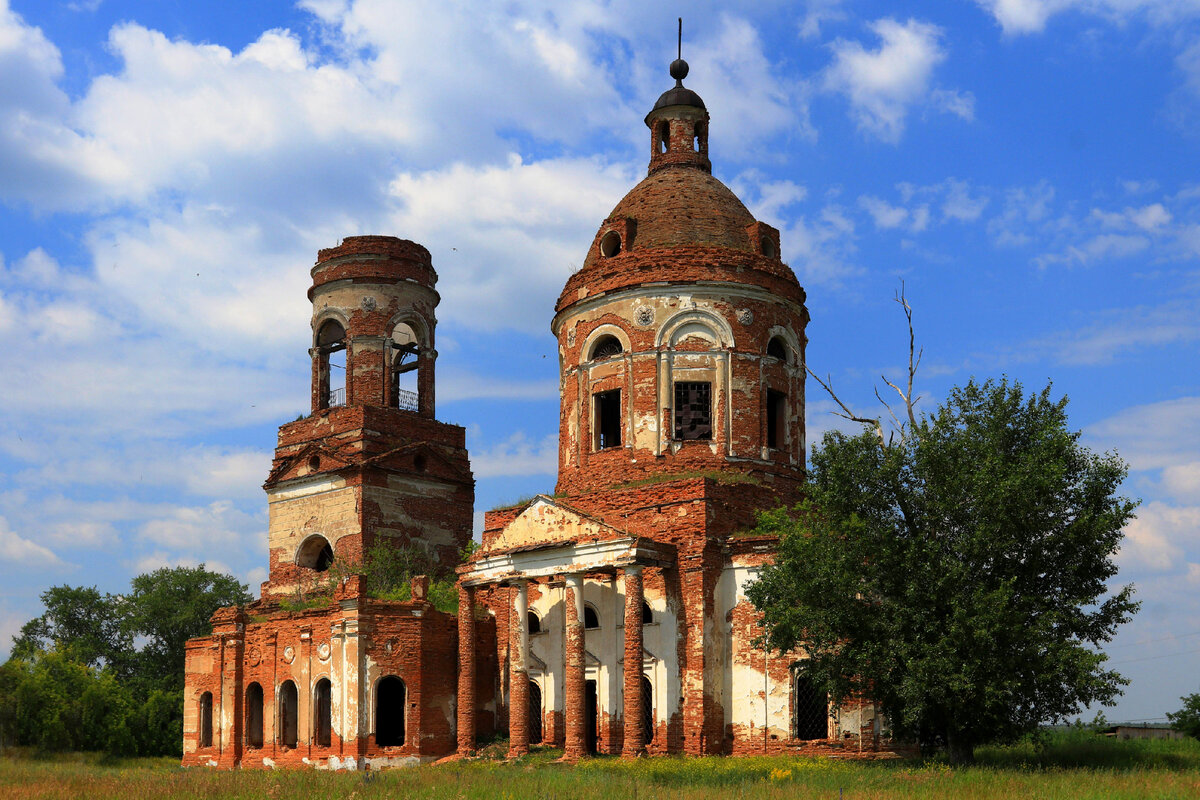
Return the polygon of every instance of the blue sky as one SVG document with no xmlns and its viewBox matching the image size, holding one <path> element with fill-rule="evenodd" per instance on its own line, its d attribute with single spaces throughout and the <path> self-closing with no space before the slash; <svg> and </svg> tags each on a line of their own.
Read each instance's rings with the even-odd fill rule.
<svg viewBox="0 0 1200 800">
<path fill-rule="evenodd" d="M 988 0 L 949 2 L 568 3 L 339 0 L 247 3 L 0 0 L 0 321 L 5 379 L 0 386 L 0 645 L 39 609 L 38 593 L 61 582 L 121 591 L 133 575 L 159 566 L 208 562 L 255 585 L 266 577 L 264 481 L 278 424 L 308 410 L 308 271 L 318 250 L 356 233 L 390 233 L 425 243 L 440 275 L 438 417 L 467 426 L 480 511 L 554 484 L 557 408 L 556 358 L 548 328 L 554 300 L 612 206 L 644 174 L 650 142 L 641 119 L 669 82 L 677 15 L 684 14 L 688 81 L 710 108 L 713 171 L 783 235 L 783 253 L 809 293 L 809 360 L 861 413 L 876 413 L 872 388 L 904 367 L 905 320 L 891 299 L 903 280 L 926 357 L 917 384 L 927 410 L 968 377 L 1006 376 L 1069 396 L 1072 423 L 1095 450 L 1116 449 L 1133 467 L 1124 491 L 1143 501 L 1120 555 L 1120 582 L 1135 582 L 1145 606 L 1109 650 L 1132 683 L 1110 719 L 1157 719 L 1200 685 L 1200 363 L 1200 6 L 1198 0 Z M 839 422 L 815 385 L 807 412 L 810 443 Z"/>
</svg>

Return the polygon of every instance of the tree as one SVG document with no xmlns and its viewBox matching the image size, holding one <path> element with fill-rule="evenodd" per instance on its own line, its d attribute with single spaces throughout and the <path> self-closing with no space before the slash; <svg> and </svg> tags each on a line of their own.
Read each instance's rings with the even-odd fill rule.
<svg viewBox="0 0 1200 800">
<path fill-rule="evenodd" d="M 1184 705 L 1179 711 L 1172 713 L 1168 712 L 1167 717 L 1173 727 L 1195 738 L 1200 739 L 1200 694 L 1195 693 L 1179 698 Z"/>
<path fill-rule="evenodd" d="M 163 568 L 135 577 L 131 583 L 132 592 L 126 598 L 125 624 L 128 631 L 146 640 L 137 660 L 139 677 L 150 684 L 168 689 L 183 689 L 185 649 L 187 640 L 211 633 L 210 617 L 219 608 L 246 604 L 252 600 L 245 586 L 231 576 L 210 571 L 202 564 L 193 568 L 183 567 Z"/>
<path fill-rule="evenodd" d="M 124 674 L 129 666 L 128 660 L 132 647 L 132 636 L 123 621 L 124 611 L 122 598 L 102 593 L 95 587 L 73 587 L 64 585 L 51 588 L 42 593 L 41 599 L 46 609 L 44 614 L 26 623 L 14 640 L 12 654 L 13 658 L 29 658 L 39 651 L 56 649 L 81 664 L 93 667 L 108 666 L 119 674 Z"/>
<path fill-rule="evenodd" d="M 945 747 L 953 761 L 970 761 L 975 744 L 1009 740 L 1093 703 L 1111 705 L 1126 680 L 1103 666 L 1107 656 L 1094 650 L 1137 610 L 1130 585 L 1110 595 L 1106 583 L 1117 571 L 1113 558 L 1136 503 L 1115 494 L 1128 469 L 1115 454 L 1092 454 L 1067 426 L 1066 399 L 1052 401 L 1049 388 L 1027 397 L 1019 383 L 988 381 L 954 389 L 934 415 L 917 417 L 911 401 L 914 364 L 910 338 L 909 392 L 898 390 L 908 409 L 908 422 L 898 423 L 899 435 L 885 438 L 878 420 L 869 420 L 859 436 L 830 431 L 813 451 L 805 502 L 795 509 L 763 514 L 757 531 L 781 536 L 776 560 L 747 591 L 762 614 L 765 643 L 781 652 L 803 647 L 806 673 L 838 699 L 866 694 L 881 703 L 895 734 Z"/>
</svg>

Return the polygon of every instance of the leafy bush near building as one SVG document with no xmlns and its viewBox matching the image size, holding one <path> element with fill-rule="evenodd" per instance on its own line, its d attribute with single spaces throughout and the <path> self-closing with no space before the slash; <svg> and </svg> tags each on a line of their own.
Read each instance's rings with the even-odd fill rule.
<svg viewBox="0 0 1200 800">
<path fill-rule="evenodd" d="M 5 745 L 28 746 L 39 751 L 100 750 L 116 755 L 181 755 L 185 641 L 211 632 L 209 618 L 219 608 L 249 602 L 247 587 L 229 576 L 199 567 L 164 568 L 135 577 L 127 595 L 102 594 L 94 587 L 55 586 L 41 594 L 46 613 L 28 622 L 14 639 L 11 658 L 0 667 L 0 739 Z"/>
</svg>

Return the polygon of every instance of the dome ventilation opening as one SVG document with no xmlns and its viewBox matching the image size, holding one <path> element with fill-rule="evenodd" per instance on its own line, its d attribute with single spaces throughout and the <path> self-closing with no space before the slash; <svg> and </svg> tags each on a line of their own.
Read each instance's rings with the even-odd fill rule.
<svg viewBox="0 0 1200 800">
<path fill-rule="evenodd" d="M 608 231 L 602 238 L 600 242 L 600 251 L 602 256 L 607 258 L 618 255 L 621 251 L 622 244 L 620 234 L 616 231 Z"/>
<path fill-rule="evenodd" d="M 771 238 L 763 235 L 760 242 L 762 255 L 768 258 L 774 258 L 777 256 L 775 244 Z"/>
</svg>

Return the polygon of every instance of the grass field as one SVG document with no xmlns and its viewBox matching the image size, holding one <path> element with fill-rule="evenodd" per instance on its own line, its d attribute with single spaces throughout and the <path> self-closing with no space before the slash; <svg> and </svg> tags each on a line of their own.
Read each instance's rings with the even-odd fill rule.
<svg viewBox="0 0 1200 800">
<path fill-rule="evenodd" d="M 123 798 L 145 800 L 160 798 L 267 798 L 275 800 L 402 798 L 556 798 L 564 800 L 663 798 L 813 798 L 851 800 L 903 798 L 1047 798 L 1108 800 L 1200 797 L 1200 743 L 1194 741 L 1126 742 L 1098 739 L 1088 732 L 1057 734 L 1043 748 L 1028 744 L 977 751 L 978 765 L 956 769 L 938 761 L 852 762 L 782 757 L 750 758 L 659 758 L 628 762 L 607 758 L 592 759 L 575 766 L 553 763 L 558 751 L 541 751 L 517 763 L 483 760 L 364 774 L 309 771 L 220 771 L 181 768 L 171 759 L 108 761 L 97 755 L 78 754 L 41 759 L 25 755 L 0 758 L 0 798 Z"/>
</svg>

